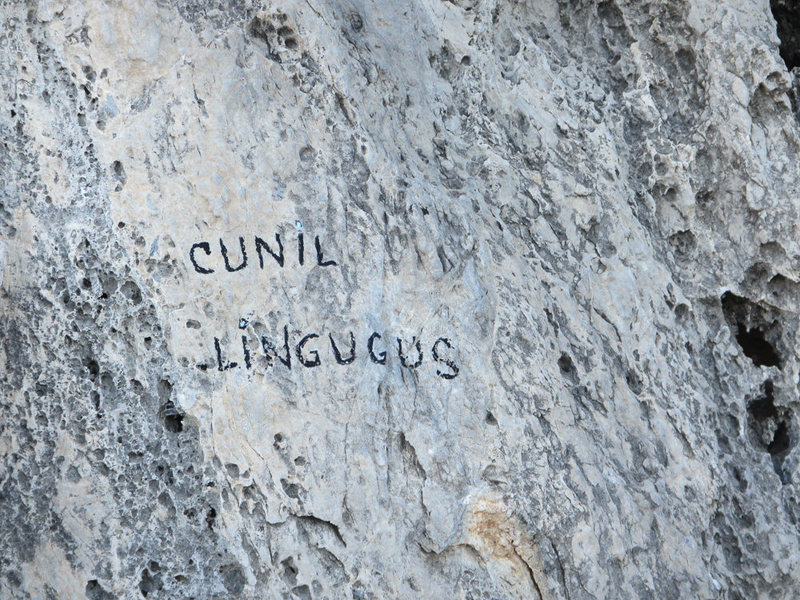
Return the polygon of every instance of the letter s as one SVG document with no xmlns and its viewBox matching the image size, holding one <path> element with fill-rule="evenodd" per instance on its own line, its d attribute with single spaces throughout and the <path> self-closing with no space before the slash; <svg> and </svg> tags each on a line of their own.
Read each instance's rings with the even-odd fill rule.
<svg viewBox="0 0 800 600">
<path fill-rule="evenodd" d="M 445 379 L 453 379 L 458 375 L 459 370 L 454 361 L 447 359 L 440 358 L 438 350 L 439 344 L 443 344 L 449 349 L 453 348 L 449 339 L 444 337 L 437 339 L 432 348 L 432 355 L 435 361 L 443 363 L 449 367 L 452 373 L 446 373 L 437 369 L 436 374 Z"/>
</svg>

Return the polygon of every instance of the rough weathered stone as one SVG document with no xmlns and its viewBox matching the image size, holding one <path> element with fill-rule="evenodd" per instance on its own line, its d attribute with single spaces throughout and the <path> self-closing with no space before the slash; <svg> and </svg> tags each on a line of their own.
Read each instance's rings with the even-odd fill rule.
<svg viewBox="0 0 800 600">
<path fill-rule="evenodd" d="M 0 6 L 0 365 L 0 598 L 795 598 L 800 595 L 798 361 L 800 178 L 796 64 L 799 14 L 790 3 L 734 0 L 326 2 L 41 0 Z"/>
</svg>

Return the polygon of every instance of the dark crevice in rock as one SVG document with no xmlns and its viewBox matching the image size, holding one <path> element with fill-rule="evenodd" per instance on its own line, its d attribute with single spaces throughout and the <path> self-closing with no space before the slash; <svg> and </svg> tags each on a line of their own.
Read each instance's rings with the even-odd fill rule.
<svg viewBox="0 0 800 600">
<path fill-rule="evenodd" d="M 113 600 L 114 596 L 103 588 L 96 579 L 88 581 L 85 587 L 85 595 L 90 600 Z"/>
<path fill-rule="evenodd" d="M 298 571 L 297 567 L 295 566 L 293 557 L 289 557 L 280 562 L 283 569 L 282 576 L 284 580 L 292 585 L 296 583 L 297 579 Z"/>
<path fill-rule="evenodd" d="M 735 332 L 735 337 L 743 352 L 756 366 L 774 366 L 781 367 L 783 362 L 776 346 L 777 339 L 781 336 L 775 320 L 768 320 L 766 311 L 758 305 L 745 298 L 736 295 L 729 291 L 722 294 L 721 301 L 724 315 L 729 325 Z"/>
<path fill-rule="evenodd" d="M 565 353 L 562 353 L 557 362 L 557 363 L 562 374 L 571 384 L 576 384 L 578 380 L 577 372 L 574 363 L 569 355 Z"/>
<path fill-rule="evenodd" d="M 768 452 L 771 456 L 774 470 L 784 484 L 790 483 L 791 475 L 784 467 L 784 460 L 793 446 L 791 420 L 791 412 L 786 408 L 775 404 L 774 387 L 772 380 L 768 380 L 764 383 L 762 395 L 747 405 L 751 432 L 755 445 Z"/>
<path fill-rule="evenodd" d="M 788 426 L 786 422 L 783 421 L 779 422 L 772 441 L 768 446 L 768 450 L 771 455 L 776 458 L 789 449 L 791 445 L 791 441 L 788 432 Z"/>
<path fill-rule="evenodd" d="M 177 409 L 171 401 L 167 401 L 161 408 L 159 412 L 166 430 L 173 433 L 178 433 L 183 431 L 183 421 L 184 417 Z"/>
<path fill-rule="evenodd" d="M 780 53 L 786 65 L 787 69 L 791 71 L 795 67 L 800 65 L 800 4 L 795 0 L 771 0 L 770 4 L 772 12 L 777 24 L 777 32 L 780 39 Z"/>
<path fill-rule="evenodd" d="M 736 338 L 745 355 L 752 359 L 755 364 L 759 366 L 780 366 L 780 358 L 774 348 L 765 338 L 764 331 L 759 327 L 748 329 L 742 324 L 738 322 L 737 329 Z"/>
<path fill-rule="evenodd" d="M 771 380 L 767 380 L 764 385 L 764 395 L 753 401 L 748 406 L 748 410 L 751 416 L 761 423 L 770 418 L 774 418 L 778 416 L 777 410 L 774 404 L 774 387 Z"/>
</svg>

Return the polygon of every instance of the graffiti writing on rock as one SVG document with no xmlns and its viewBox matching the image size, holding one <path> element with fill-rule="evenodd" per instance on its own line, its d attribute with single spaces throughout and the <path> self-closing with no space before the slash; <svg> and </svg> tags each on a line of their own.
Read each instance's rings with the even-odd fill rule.
<svg viewBox="0 0 800 600">
<path fill-rule="evenodd" d="M 250 237 L 239 236 L 233 239 L 202 240 L 193 244 L 189 251 L 189 259 L 194 271 L 202 275 L 227 272 L 231 273 L 241 271 L 254 264 L 257 258 L 258 268 L 263 270 L 271 264 L 281 268 L 295 261 L 297 265 L 302 266 L 307 262 L 307 256 L 316 265 L 322 267 L 331 267 L 339 264 L 334 260 L 326 259 L 320 235 L 313 236 L 313 249 L 307 251 L 304 233 L 300 230 L 291 248 L 285 248 L 280 233 L 275 233 L 274 239 L 265 239 L 257 235 Z"/>
<path fill-rule="evenodd" d="M 311 369 L 325 365 L 347 366 L 353 364 L 358 356 L 366 357 L 371 364 L 386 367 L 391 356 L 396 358 L 404 369 L 419 369 L 426 361 L 430 362 L 437 375 L 444 379 L 453 379 L 460 373 L 455 358 L 455 348 L 448 337 L 439 337 L 429 345 L 416 337 L 407 338 L 393 337 L 373 331 L 369 336 L 359 340 L 351 330 L 342 335 L 332 332 L 309 332 L 294 336 L 290 334 L 290 327 L 285 324 L 280 335 L 273 337 L 248 335 L 242 332 L 237 341 L 224 343 L 218 336 L 213 339 L 216 370 L 222 372 L 234 369 L 269 369 L 279 365 L 285 369 L 302 368 Z M 244 329 L 247 321 L 243 318 L 239 329 Z"/>
<path fill-rule="evenodd" d="M 240 341 L 224 342 L 218 337 L 213 337 L 213 349 L 217 371 L 224 372 L 232 369 L 285 368 L 289 370 L 299 368 L 312 369 L 327 364 L 343 367 L 353 364 L 359 355 L 367 357 L 367 364 L 385 367 L 394 357 L 403 369 L 420 369 L 427 361 L 439 377 L 448 380 L 454 379 L 459 373 L 454 345 L 447 336 L 425 341 L 413 336 L 409 339 L 375 331 L 361 340 L 352 332 L 310 332 L 295 337 L 290 336 L 288 324 L 276 339 L 246 334 L 241 330 L 237 335 Z M 193 270 L 201 276 L 239 272 L 248 268 L 261 270 L 303 266 L 334 267 L 339 263 L 326 253 L 327 244 L 317 235 L 307 237 L 298 221 L 296 234 L 283 239 L 279 231 L 272 237 L 261 235 L 207 238 L 194 243 L 188 250 L 188 258 Z M 238 329 L 245 330 L 248 319 L 241 318 Z M 211 365 L 205 364 L 198 367 L 208 369 Z"/>
</svg>

